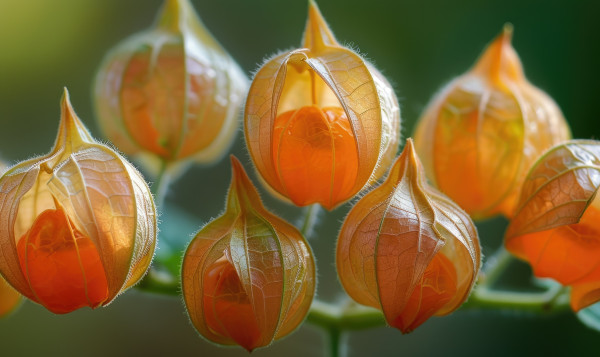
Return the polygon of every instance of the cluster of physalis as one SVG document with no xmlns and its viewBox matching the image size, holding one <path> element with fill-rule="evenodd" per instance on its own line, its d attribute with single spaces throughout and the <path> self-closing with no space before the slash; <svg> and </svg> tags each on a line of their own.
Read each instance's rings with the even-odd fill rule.
<svg viewBox="0 0 600 357">
<path fill-rule="evenodd" d="M 99 122 L 106 136 L 124 153 L 135 156 L 155 171 L 181 166 L 189 161 L 210 162 L 223 157 L 233 139 L 239 108 L 245 98 L 244 131 L 249 153 L 266 190 L 297 206 L 320 204 L 330 211 L 370 188 L 353 206 L 342 225 L 337 243 L 336 266 L 342 286 L 354 301 L 381 310 L 388 324 L 408 333 L 434 315 L 447 315 L 465 303 L 478 278 L 481 262 L 480 242 L 472 220 L 503 214 L 510 220 L 505 243 L 509 251 L 531 263 L 537 276 L 553 278 L 571 287 L 571 306 L 576 311 L 600 300 L 600 201 L 596 195 L 600 182 L 600 142 L 569 140 L 569 129 L 555 102 L 525 79 L 519 58 L 510 44 L 510 27 L 492 42 L 470 71 L 448 84 L 431 102 L 418 124 L 414 140 L 407 139 L 402 153 L 395 159 L 400 135 L 400 110 L 393 88 L 369 62 L 337 41 L 312 1 L 301 47 L 272 57 L 258 70 L 248 90 L 246 75 L 205 29 L 187 0 L 167 0 L 155 27 L 125 41 L 106 57 L 95 83 L 95 97 Z M 74 113 L 65 90 L 58 136 L 50 154 L 15 164 L 0 177 L 0 275 L 0 316 L 19 305 L 20 294 L 58 314 L 88 306 L 92 308 L 107 305 L 120 293 L 137 283 L 149 269 L 156 243 L 156 209 L 151 191 L 138 171 L 116 151 L 94 140 Z M 232 156 L 232 178 L 224 212 L 198 231 L 184 254 L 181 275 L 182 294 L 191 320 L 201 335 L 217 344 L 242 346 L 250 351 L 293 332 L 307 316 L 316 290 L 315 262 L 309 245 L 298 229 L 267 210 L 239 161 Z M 377 181 L 389 170 L 386 179 L 376 188 Z"/>
</svg>

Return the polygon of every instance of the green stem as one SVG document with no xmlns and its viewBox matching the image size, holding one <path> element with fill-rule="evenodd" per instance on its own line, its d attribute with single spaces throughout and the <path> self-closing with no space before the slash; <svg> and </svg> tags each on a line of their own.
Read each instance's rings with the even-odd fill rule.
<svg viewBox="0 0 600 357">
<path fill-rule="evenodd" d="M 306 321 L 311 324 L 319 326 L 328 330 L 332 329 L 347 330 L 359 330 L 382 326 L 385 326 L 385 320 L 381 312 L 376 309 L 353 303 L 347 304 L 343 307 L 315 299 L 312 304 Z"/>
<path fill-rule="evenodd" d="M 154 182 L 151 187 L 151 191 L 154 196 L 156 206 L 160 207 L 163 205 L 166 192 L 168 188 L 170 179 L 168 173 L 168 164 L 166 160 L 162 160 L 160 166 L 159 171 L 156 177 Z"/>
<path fill-rule="evenodd" d="M 340 339 L 342 332 L 338 329 L 334 328 L 329 330 L 329 352 L 330 357 L 339 357 L 340 355 Z"/>
<path fill-rule="evenodd" d="M 514 258 L 502 247 L 497 253 L 488 259 L 481 275 L 480 282 L 473 291 L 469 299 L 461 308 L 465 309 L 516 310 L 544 314 L 561 312 L 569 309 L 569 301 L 568 290 L 558 284 L 552 284 L 543 292 L 521 292 L 497 290 L 491 288 L 498 280 Z M 335 330 L 342 331 L 367 329 L 386 325 L 385 320 L 380 310 L 355 304 L 342 307 L 315 299 L 310 309 L 307 319 L 308 323 L 321 327 L 327 331 Z"/>
<path fill-rule="evenodd" d="M 543 314 L 563 312 L 569 309 L 569 301 L 568 290 L 558 284 L 545 291 L 537 293 L 504 291 L 490 289 L 480 284 L 473 292 L 468 300 L 460 309 L 513 310 Z M 383 314 L 377 309 L 355 304 L 344 307 L 321 301 L 316 299 L 311 306 L 306 322 L 322 328 L 329 332 L 333 330 L 342 331 L 347 331 L 368 329 L 387 325 L 386 324 Z"/>
<path fill-rule="evenodd" d="M 511 254 L 503 247 L 500 247 L 495 253 L 487 259 L 485 264 L 480 275 L 479 284 L 484 286 L 489 287 L 495 284 L 509 265 L 513 259 Z"/>
<path fill-rule="evenodd" d="M 509 266 L 513 258 L 504 248 L 500 248 L 496 253 L 487 260 L 482 270 L 478 284 L 474 289 L 468 300 L 461 308 L 466 309 L 512 310 L 543 314 L 562 312 L 569 309 L 569 297 L 568 290 L 558 284 L 545 284 L 545 290 L 538 292 L 519 292 L 496 289 L 492 288 Z M 344 332 L 374 328 L 387 325 L 385 319 L 380 310 L 357 304 L 349 300 L 345 303 L 337 304 L 329 303 L 315 299 L 309 311 L 306 322 L 322 329 L 327 335 L 328 341 L 328 351 L 331 356 L 340 356 L 340 339 Z M 175 274 L 159 267 L 154 266 L 141 283 L 137 287 L 142 290 L 162 294 L 176 296 L 180 293 L 179 279 Z M 306 208 L 304 219 L 300 230 L 307 237 L 316 223 L 320 206 L 312 205 Z M 155 185 L 163 185 L 165 166 Z"/>
<path fill-rule="evenodd" d="M 146 275 L 136 287 L 140 290 L 155 293 L 167 295 L 178 296 L 180 290 L 179 279 L 167 270 L 158 268 L 155 261 L 150 268 Z M 165 194 L 169 185 L 168 164 L 166 160 L 161 160 L 160 167 L 154 182 L 151 187 L 151 192 L 154 197 L 156 207 L 160 208 L 163 206 Z"/>
<path fill-rule="evenodd" d="M 516 310 L 544 314 L 564 311 L 569 309 L 569 298 L 568 290 L 560 285 L 556 284 L 541 292 L 520 292 L 491 289 L 487 284 L 480 284 L 473 291 L 467 302 L 463 304 L 462 309 L 487 309 L 494 310 L 503 309 Z M 306 322 L 321 327 L 327 330 L 336 329 L 342 331 L 361 330 L 385 325 L 385 320 L 380 310 L 352 303 L 347 303 L 342 305 L 329 303 L 315 299 L 309 311 Z M 177 296 L 180 290 L 178 278 L 167 270 L 153 267 L 142 281 L 136 287 L 141 290 L 161 294 Z"/>
<path fill-rule="evenodd" d="M 493 287 L 508 267 L 513 260 L 512 256 L 504 247 L 500 247 L 486 262 L 480 275 L 479 283 L 473 291 L 468 300 L 461 308 L 466 309 L 470 308 L 489 309 L 504 309 L 543 313 L 560 312 L 568 309 L 568 297 L 567 290 L 559 284 L 554 284 L 547 286 L 546 290 L 541 292 L 519 292 L 493 289 Z"/>
<path fill-rule="evenodd" d="M 303 236 L 307 238 L 311 237 L 315 226 L 318 221 L 318 217 L 320 212 L 320 204 L 313 204 L 305 208 L 304 218 L 300 230 Z"/>
<path fill-rule="evenodd" d="M 333 357 L 339 357 L 342 352 L 340 348 L 342 335 L 345 331 L 367 329 L 377 327 L 385 326 L 385 320 L 381 312 L 375 309 L 350 302 L 343 307 L 318 300 L 314 300 L 312 304 L 306 321 L 311 324 L 322 328 L 327 335 L 328 339 L 328 347 L 329 355 Z"/>
<path fill-rule="evenodd" d="M 469 299 L 462 307 L 464 309 L 476 308 L 480 309 L 505 310 L 515 310 L 540 314 L 555 313 L 565 311 L 569 309 L 569 301 L 568 290 L 559 285 L 557 285 L 545 291 L 537 293 L 529 292 L 518 292 L 495 290 L 490 289 L 484 286 L 479 287 L 474 290 Z"/>
<path fill-rule="evenodd" d="M 476 286 L 468 300 L 461 308 L 464 309 L 515 310 L 542 314 L 562 312 L 569 309 L 569 297 L 568 290 L 558 284 L 551 284 L 546 290 L 539 292 L 520 292 L 492 289 L 491 285 L 499 277 L 511 258 L 503 253 L 499 253 L 499 259 L 486 265 L 486 271 L 482 278 L 482 282 Z M 331 331 L 336 330 L 340 333 L 344 331 L 360 330 L 383 326 L 387 323 L 379 310 L 353 303 L 334 304 L 315 299 L 309 311 L 306 322 L 322 328 L 331 335 Z M 179 280 L 177 276 L 165 269 L 153 266 L 137 288 L 144 291 L 167 295 L 178 296 L 180 291 Z"/>
</svg>

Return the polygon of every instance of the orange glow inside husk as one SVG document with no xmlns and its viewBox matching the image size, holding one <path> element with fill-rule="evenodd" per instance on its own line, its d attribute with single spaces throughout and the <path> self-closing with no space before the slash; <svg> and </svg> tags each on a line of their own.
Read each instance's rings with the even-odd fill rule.
<svg viewBox="0 0 600 357">
<path fill-rule="evenodd" d="M 207 326 L 217 334 L 230 338 L 243 347 L 250 351 L 257 347 L 260 342 L 260 330 L 250 300 L 243 287 L 234 266 L 224 255 L 207 268 L 204 275 L 204 285 L 205 291 L 203 300 L 204 308 L 204 316 Z"/>
<path fill-rule="evenodd" d="M 536 276 L 553 278 L 565 285 L 570 285 L 582 282 L 600 281 L 600 228 L 597 224 L 600 220 L 600 209 L 591 204 L 586 210 L 578 223 L 558 227 L 538 232 L 527 234 L 510 239 L 506 242 L 507 249 L 530 262 Z"/>
<path fill-rule="evenodd" d="M 86 306 L 93 308 L 100 306 L 108 298 L 108 287 L 106 275 L 98 252 L 92 240 L 74 227 L 62 208 L 44 210 L 36 219 L 31 227 L 18 241 L 17 248 L 21 269 L 34 295 L 33 300 L 41 304 L 51 311 L 58 314 L 67 313 Z"/>
<path fill-rule="evenodd" d="M 404 333 L 409 333 L 418 327 L 432 316 L 454 297 L 457 291 L 457 273 L 452 263 L 444 254 L 437 253 L 427 267 L 419 284 L 416 285 L 401 314 L 397 316 L 394 321 L 387 321 L 390 325 L 399 329 Z"/>
<path fill-rule="evenodd" d="M 350 198 L 351 191 L 355 183 L 358 170 L 358 154 L 354 136 L 348 117 L 341 107 L 319 107 L 312 105 L 302 107 L 297 110 L 288 111 L 278 115 L 275 121 L 272 148 L 275 168 L 284 194 L 292 200 L 296 205 L 303 206 L 318 202 L 328 209 L 332 209 L 340 203 Z"/>
</svg>

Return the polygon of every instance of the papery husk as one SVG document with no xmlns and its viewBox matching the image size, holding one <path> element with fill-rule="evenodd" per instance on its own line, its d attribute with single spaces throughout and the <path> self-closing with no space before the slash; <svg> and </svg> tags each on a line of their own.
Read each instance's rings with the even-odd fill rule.
<svg viewBox="0 0 600 357">
<path fill-rule="evenodd" d="M 192 160 L 199 163 L 210 163 L 218 160 L 227 152 L 233 141 L 238 125 L 239 109 L 248 88 L 248 79 L 239 66 L 214 38 L 204 26 L 188 0 L 166 0 L 154 27 L 128 38 L 107 55 L 96 78 L 95 89 L 95 101 L 100 127 L 109 139 L 124 153 L 140 157 L 142 162 L 155 172 L 164 160 L 172 165 L 180 165 L 183 160 Z"/>
<path fill-rule="evenodd" d="M 296 228 L 267 211 L 263 206 L 257 192 L 244 171 L 240 162 L 232 156 L 233 177 L 227 198 L 227 204 L 225 212 L 202 228 L 196 235 L 186 250 L 182 268 L 182 284 L 184 300 L 191 320 L 200 334 L 207 339 L 218 344 L 229 345 L 240 344 L 232 338 L 218 333 L 207 324 L 204 308 L 205 291 L 204 280 L 205 272 L 218 260 L 226 256 L 234 267 L 246 297 L 250 301 L 260 336 L 258 340 L 242 346 L 250 351 L 256 348 L 269 345 L 272 341 L 285 336 L 297 328 L 306 316 L 314 295 L 316 281 L 314 260 L 310 247 Z"/>
<path fill-rule="evenodd" d="M 415 289 L 421 282 L 428 266 L 437 255 L 442 255 L 453 264 L 456 274 L 456 293 L 433 314 L 444 315 L 456 310 L 467 298 L 475 282 L 480 266 L 481 253 L 476 228 L 467 214 L 448 198 L 427 184 L 423 170 L 413 147 L 412 140 L 408 139 L 405 149 L 392 168 L 386 180 L 356 203 L 345 219 L 338 238 L 336 260 L 339 277 L 346 292 L 357 302 L 382 310 L 388 323 L 404 332 L 410 332 L 430 316 L 414 317 L 417 325 L 398 323 L 405 316 L 412 312 L 404 310 Z"/>
<path fill-rule="evenodd" d="M 531 169 L 523 185 L 517 210 L 508 227 L 505 237 L 505 245 L 510 252 L 530 263 L 536 276 L 554 278 L 564 285 L 572 286 L 571 306 L 576 311 L 600 300 L 600 229 L 596 228 L 600 214 L 600 197 L 598 191 L 600 184 L 600 142 L 589 140 L 572 140 L 556 146 L 544 153 Z"/>
<path fill-rule="evenodd" d="M 17 242 L 44 210 L 62 207 L 76 228 L 90 238 L 99 253 L 108 283 L 108 297 L 101 305 L 107 305 L 119 294 L 137 282 L 145 273 L 152 259 L 156 242 L 156 211 L 151 193 L 145 181 L 136 169 L 121 156 L 106 146 L 95 141 L 75 113 L 69 101 L 69 96 L 66 88 L 61 103 L 61 117 L 58 135 L 53 148 L 49 154 L 19 163 L 9 169 L 0 179 L 0 251 L 4 259 L 0 260 L 0 271 L 10 285 L 23 295 L 35 301 L 36 297 L 20 267 L 17 251 Z"/>
<path fill-rule="evenodd" d="M 400 111 L 397 99 L 391 86 L 377 70 L 357 53 L 339 44 L 320 13 L 315 3 L 311 1 L 309 5 L 309 15 L 303 39 L 303 48 L 297 49 L 280 54 L 269 60 L 259 69 L 250 87 L 244 115 L 246 143 L 256 168 L 270 189 L 287 198 L 285 188 L 278 175 L 272 152 L 274 123 L 279 114 L 308 105 L 342 107 L 347 116 L 355 139 L 358 160 L 358 169 L 352 187 L 331 202 L 318 202 L 328 209 L 333 209 L 382 176 L 390 165 L 396 153 L 400 135 Z M 332 192 L 336 183 L 332 177 Z"/>
<path fill-rule="evenodd" d="M 506 25 L 503 31 L 486 49 L 470 71 L 452 81 L 434 97 L 417 124 L 415 135 L 415 144 L 429 178 L 439 189 L 455 201 L 475 219 L 484 219 L 499 214 L 511 217 L 518 199 L 519 190 L 528 170 L 543 151 L 570 138 L 570 130 L 558 106 L 548 95 L 528 82 L 523 73 L 522 65 L 517 54 L 511 45 L 512 26 Z"/>
</svg>

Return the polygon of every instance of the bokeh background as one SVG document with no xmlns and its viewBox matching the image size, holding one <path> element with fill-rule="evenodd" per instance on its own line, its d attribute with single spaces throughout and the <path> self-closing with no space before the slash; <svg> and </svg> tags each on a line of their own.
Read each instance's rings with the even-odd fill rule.
<svg viewBox="0 0 600 357">
<path fill-rule="evenodd" d="M 501 31 L 504 22 L 511 22 L 515 29 L 513 43 L 522 60 L 528 80 L 549 93 L 558 102 L 570 124 L 575 138 L 599 138 L 600 132 L 598 85 L 600 78 L 600 1 L 516 0 L 492 1 L 398 0 L 320 0 L 320 8 L 338 39 L 365 54 L 393 83 L 401 102 L 404 138 L 410 136 L 415 122 L 432 95 L 446 82 L 469 68 L 487 43 Z M 0 156 L 11 164 L 48 151 L 54 140 L 59 120 L 59 102 L 63 86 L 69 87 L 74 108 L 95 137 L 101 137 L 92 107 L 91 83 L 104 54 L 123 38 L 151 26 L 162 0 L 0 0 Z M 107 307 L 94 311 L 84 309 L 65 316 L 56 316 L 28 301 L 15 313 L 0 321 L 0 353 L 4 356 L 128 356 L 246 356 L 246 352 L 238 348 L 219 348 L 200 338 L 190 324 L 180 299 L 147 294 L 132 289 Z M 393 329 L 379 328 L 346 335 L 350 356 L 524 355 L 528 354 L 569 355 L 595 354 L 600 334 L 586 328 L 571 314 L 540 317 L 511 312 L 459 311 L 448 317 L 432 319 L 406 337 Z M 205 24 L 249 75 L 270 54 L 299 45 L 307 10 L 307 0 L 192 0 Z M 200 225 L 221 212 L 230 175 L 228 159 L 209 167 L 194 167 L 170 187 L 166 205 L 177 206 L 185 213 L 164 213 L 163 221 L 187 216 L 191 222 L 186 233 L 168 238 L 185 242 Z M 317 258 L 319 274 L 318 294 L 323 300 L 336 301 L 343 294 L 335 274 L 333 255 L 338 228 L 349 204 L 325 215 L 311 243 Z M 253 356 L 318 356 L 324 347 L 320 331 L 305 324 L 296 333 L 266 349 L 255 351 Z M 484 252 L 489 255 L 500 244 L 506 221 L 496 219 L 478 224 Z M 267 206 L 292 221 L 298 220 L 303 210 L 277 202 L 264 194 Z M 511 283 L 527 282 L 529 271 L 524 264 L 515 264 L 504 279 Z M 231 150 L 251 169 L 241 134 Z M 168 222 L 163 229 L 168 236 Z"/>
</svg>

